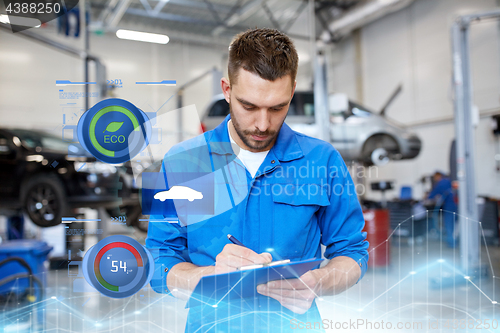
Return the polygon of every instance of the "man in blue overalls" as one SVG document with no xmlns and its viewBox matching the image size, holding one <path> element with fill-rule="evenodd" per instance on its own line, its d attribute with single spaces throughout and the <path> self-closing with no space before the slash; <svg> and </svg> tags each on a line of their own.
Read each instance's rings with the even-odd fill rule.
<svg viewBox="0 0 500 333">
<path fill-rule="evenodd" d="M 330 260 L 325 266 L 308 271 L 299 278 L 271 282 L 258 286 L 253 299 L 245 299 L 218 304 L 217 308 L 203 305 L 190 308 L 185 332 L 293 332 L 299 322 L 322 322 L 314 299 L 321 295 L 334 295 L 348 289 L 364 276 L 368 259 L 366 233 L 362 232 L 364 221 L 354 185 L 342 157 L 329 143 L 294 132 L 284 121 L 295 90 L 298 56 L 292 41 L 279 31 L 270 29 L 253 29 L 236 36 L 229 48 L 228 78 L 221 79 L 222 92 L 230 106 L 230 113 L 218 127 L 199 136 L 176 145 L 165 156 L 162 167 L 169 186 L 185 173 L 207 174 L 214 187 L 214 203 L 211 211 L 193 213 L 187 207 L 197 201 L 176 204 L 179 223 L 150 222 L 146 244 L 155 258 L 155 272 L 150 286 L 156 291 L 186 299 L 202 276 L 235 271 L 238 267 L 284 259 L 294 261 L 321 257 L 321 244 L 326 245 L 324 256 Z M 246 246 L 235 245 L 228 241 L 227 234 L 234 236 Z M 165 216 L 152 214 L 151 219 L 160 220 Z"/>
<path fill-rule="evenodd" d="M 449 247 L 454 248 L 456 245 L 454 234 L 455 226 L 455 215 L 457 211 L 457 205 L 455 203 L 451 180 L 440 171 L 436 171 L 433 176 L 433 188 L 429 194 L 427 199 L 436 199 L 436 207 L 440 206 L 444 226 L 446 233 L 446 242 Z"/>
</svg>

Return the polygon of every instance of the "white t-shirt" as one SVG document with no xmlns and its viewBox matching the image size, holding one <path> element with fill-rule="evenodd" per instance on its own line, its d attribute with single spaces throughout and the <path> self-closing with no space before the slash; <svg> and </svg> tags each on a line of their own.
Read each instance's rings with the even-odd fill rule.
<svg viewBox="0 0 500 333">
<path fill-rule="evenodd" d="M 252 176 L 253 179 L 260 166 L 263 162 L 269 151 L 270 150 L 259 152 L 253 152 L 243 149 L 240 146 L 240 150 L 237 156 L 241 161 Z M 227 125 L 228 129 L 228 132 L 231 143 L 236 144 L 230 133 L 229 128 L 229 124 L 232 120 L 229 120 Z"/>
</svg>

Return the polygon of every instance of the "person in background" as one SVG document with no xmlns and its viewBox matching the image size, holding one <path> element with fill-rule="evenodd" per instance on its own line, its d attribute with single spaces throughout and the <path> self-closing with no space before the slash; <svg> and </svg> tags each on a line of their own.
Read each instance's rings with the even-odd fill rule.
<svg viewBox="0 0 500 333">
<path fill-rule="evenodd" d="M 431 191 L 428 195 L 428 199 L 433 199 L 437 201 L 436 207 L 440 207 L 442 210 L 442 215 L 444 227 L 446 231 L 446 241 L 448 246 L 452 248 L 456 247 L 456 240 L 454 236 L 455 226 L 455 215 L 457 212 L 457 205 L 456 205 L 451 181 L 442 171 L 436 171 L 433 176 L 433 187 Z"/>
</svg>

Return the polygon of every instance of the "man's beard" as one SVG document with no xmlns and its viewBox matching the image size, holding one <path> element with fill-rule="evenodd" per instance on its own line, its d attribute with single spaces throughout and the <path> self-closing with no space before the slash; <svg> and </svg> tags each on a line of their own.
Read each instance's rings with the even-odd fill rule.
<svg viewBox="0 0 500 333">
<path fill-rule="evenodd" d="M 267 130 L 263 132 L 257 130 L 253 131 L 243 130 L 240 126 L 233 114 L 231 104 L 229 103 L 230 114 L 233 125 L 237 134 L 243 143 L 248 147 L 254 150 L 261 151 L 269 150 L 273 142 L 279 133 L 279 131 L 271 131 Z M 264 136 L 268 136 L 268 139 L 261 141 L 257 141 L 251 138 L 251 135 Z"/>
</svg>

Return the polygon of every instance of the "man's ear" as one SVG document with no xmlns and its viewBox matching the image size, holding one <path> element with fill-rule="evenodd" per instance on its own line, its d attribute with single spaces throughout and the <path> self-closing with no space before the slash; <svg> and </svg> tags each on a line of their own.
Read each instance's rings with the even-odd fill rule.
<svg viewBox="0 0 500 333">
<path fill-rule="evenodd" d="M 230 103 L 230 95 L 231 89 L 229 80 L 226 78 L 224 76 L 221 80 L 221 88 L 225 98 L 228 103 Z"/>
<path fill-rule="evenodd" d="M 293 97 L 296 87 L 297 81 L 295 81 L 293 87 L 291 96 Z"/>
</svg>

